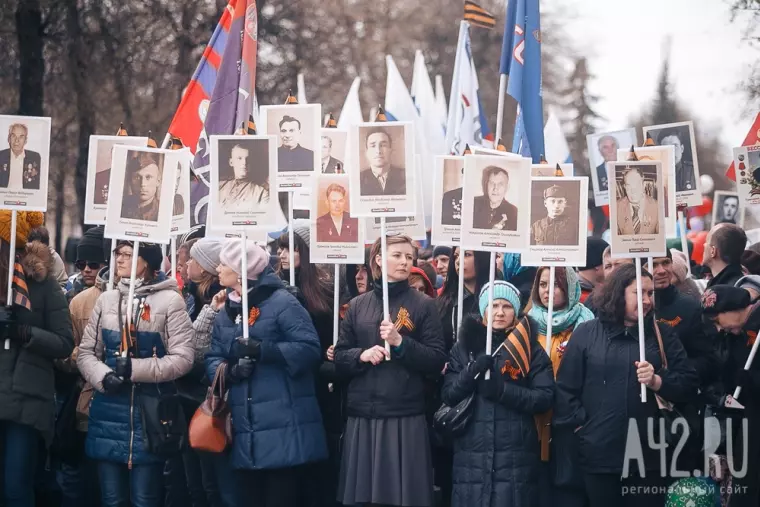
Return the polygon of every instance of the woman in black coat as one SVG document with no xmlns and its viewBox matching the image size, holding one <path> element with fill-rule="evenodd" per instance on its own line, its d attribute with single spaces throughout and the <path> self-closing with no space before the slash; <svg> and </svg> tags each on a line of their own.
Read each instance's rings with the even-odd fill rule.
<svg viewBox="0 0 760 507">
<path fill-rule="evenodd" d="M 386 255 L 390 321 L 384 320 L 382 284 L 378 283 L 374 289 L 352 300 L 341 326 L 339 341 L 335 349 L 336 370 L 349 378 L 347 390 L 347 422 L 344 434 L 338 500 L 345 505 L 366 504 L 425 507 L 433 504 L 433 487 L 430 451 L 425 413 L 425 382 L 428 377 L 439 375 L 446 361 L 440 323 L 434 301 L 427 296 L 409 287 L 408 279 L 413 263 L 414 244 L 408 236 L 387 237 Z M 380 281 L 382 259 L 379 238 L 373 245 L 370 258 L 373 278 Z"/>
<path fill-rule="evenodd" d="M 483 287 L 479 299 L 480 318 L 467 316 L 460 331 L 460 338 L 452 350 L 444 379 L 443 402 L 452 407 L 475 393 L 469 422 L 464 433 L 454 439 L 454 457 L 452 507 L 536 507 L 539 499 L 540 449 L 535 417 L 551 408 L 554 392 L 554 382 L 551 362 L 536 338 L 537 324 L 527 317 L 517 320 L 520 309 L 520 292 L 512 285 L 503 281 L 495 281 L 494 286 L 492 351 L 485 351 L 488 316 L 488 285 Z M 491 379 L 485 379 L 485 371 L 490 371 Z"/>
<path fill-rule="evenodd" d="M 578 325 L 566 347 L 557 377 L 557 395 L 553 426 L 573 428 L 579 439 L 580 460 L 590 507 L 662 505 L 665 496 L 650 491 L 638 492 L 629 487 L 648 486 L 663 486 L 658 452 L 649 447 L 647 419 L 652 417 L 656 423 L 660 415 L 655 393 L 670 402 L 688 402 L 698 386 L 698 379 L 679 340 L 671 333 L 668 326 L 655 323 L 652 314 L 653 281 L 649 272 L 642 271 L 642 307 L 645 314 L 645 337 L 646 361 L 639 362 L 637 293 L 635 265 L 627 264 L 616 269 L 599 292 L 598 318 Z M 641 453 L 627 447 L 630 422 L 636 423 Z M 663 367 L 655 324 L 659 327 L 667 368 Z M 646 473 L 644 478 L 632 456 L 642 455 Z M 654 424 L 653 442 L 664 442 L 665 436 L 658 433 L 659 424 Z M 640 402 L 640 384 L 646 385 L 648 390 L 646 403 Z M 628 476 L 622 477 L 626 453 L 628 451 Z"/>
</svg>

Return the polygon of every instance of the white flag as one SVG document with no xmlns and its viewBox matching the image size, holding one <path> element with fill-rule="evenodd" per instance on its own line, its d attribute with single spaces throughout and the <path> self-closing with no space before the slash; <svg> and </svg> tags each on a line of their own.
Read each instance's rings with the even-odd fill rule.
<svg viewBox="0 0 760 507">
<path fill-rule="evenodd" d="M 356 77 L 353 82 L 344 102 L 338 121 L 338 128 L 343 129 L 348 129 L 349 126 L 364 122 L 359 97 L 359 88 L 362 78 Z"/>
<path fill-rule="evenodd" d="M 439 116 L 439 110 L 436 103 L 436 99 L 431 80 L 427 70 L 422 50 L 417 50 L 415 56 L 414 67 L 411 90 L 411 95 L 421 120 L 430 154 L 435 155 L 445 155 L 445 128 L 443 124 L 445 120 Z"/>
<path fill-rule="evenodd" d="M 305 90 L 304 76 L 302 72 L 297 75 L 297 99 L 299 104 L 308 104 L 306 97 Z"/>
<path fill-rule="evenodd" d="M 551 110 L 544 129 L 545 147 L 545 157 L 548 163 L 552 165 L 572 162 L 572 159 L 569 146 L 567 142 L 558 116 Z"/>
<path fill-rule="evenodd" d="M 437 113 L 443 126 L 445 132 L 446 125 L 447 121 L 447 103 L 444 89 L 443 80 L 443 76 L 439 74 L 440 75 L 436 75 L 435 84 L 435 96 L 436 104 L 438 111 Z"/>
</svg>

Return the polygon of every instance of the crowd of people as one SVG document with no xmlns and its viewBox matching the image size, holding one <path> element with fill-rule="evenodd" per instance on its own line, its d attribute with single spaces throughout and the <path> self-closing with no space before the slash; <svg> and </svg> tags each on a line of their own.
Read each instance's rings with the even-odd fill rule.
<svg viewBox="0 0 760 507">
<path fill-rule="evenodd" d="M 745 232 L 734 224 L 720 223 L 709 232 L 700 264 L 678 246 L 645 264 L 640 274 L 641 302 L 637 296 L 637 271 L 633 260 L 613 258 L 605 241 L 589 237 L 586 265 L 578 269 L 555 267 L 553 288 L 549 267 L 522 267 L 518 254 L 498 254 L 495 281 L 489 282 L 490 253 L 438 246 L 424 248 L 404 235 L 388 236 L 384 252 L 378 239 L 366 252 L 364 264 L 344 266 L 336 286 L 332 267 L 310 262 L 309 227 L 295 226 L 291 245 L 286 232 L 265 248 L 248 241 L 205 238 L 200 230 L 179 242 L 174 271 L 162 246 L 118 241 L 113 251 L 100 226 L 86 230 L 77 247 L 76 273 L 68 277 L 60 257 L 49 247 L 40 213 L 18 213 L 12 306 L 0 307 L 0 429 L 3 506 L 120 507 L 321 507 L 350 506 L 457 507 L 760 506 L 760 362 L 744 369 L 760 325 L 760 246 L 748 246 Z M 189 447 L 185 423 L 193 418 L 217 373 L 223 376 L 230 417 L 230 441 L 224 452 L 207 452 Z M 10 213 L 0 211 L 0 299 L 7 297 L 10 250 Z M 644 360 L 639 357 L 639 304 L 643 312 Z M 463 308 L 458 308 L 458 284 L 463 284 Z M 383 276 L 387 281 L 387 310 L 383 300 Z M 730 395 L 740 386 L 739 407 Z M 292 259 L 296 283 L 289 285 Z"/>
</svg>

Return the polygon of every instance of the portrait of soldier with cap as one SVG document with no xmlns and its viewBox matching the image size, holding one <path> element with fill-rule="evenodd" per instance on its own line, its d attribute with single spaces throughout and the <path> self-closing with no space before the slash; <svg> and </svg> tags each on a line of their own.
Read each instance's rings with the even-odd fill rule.
<svg viewBox="0 0 760 507">
<path fill-rule="evenodd" d="M 571 211 L 577 208 L 577 196 L 579 192 L 579 182 L 564 182 L 562 183 L 554 183 L 542 191 L 543 203 L 546 212 L 546 216 L 537 220 L 532 223 L 530 245 L 544 245 L 567 246 L 578 245 L 579 239 L 578 217 Z M 577 186 L 578 192 L 574 191 Z"/>
</svg>

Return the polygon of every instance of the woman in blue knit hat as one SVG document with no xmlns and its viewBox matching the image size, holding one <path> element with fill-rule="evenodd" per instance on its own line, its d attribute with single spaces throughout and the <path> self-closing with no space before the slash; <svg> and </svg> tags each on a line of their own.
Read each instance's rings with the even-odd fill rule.
<svg viewBox="0 0 760 507">
<path fill-rule="evenodd" d="M 554 379 L 549 358 L 536 338 L 537 323 L 527 316 L 519 318 L 521 308 L 519 291 L 513 284 L 496 280 L 493 289 L 492 329 L 492 350 L 486 351 L 486 337 L 488 321 L 488 284 L 481 289 L 479 299 L 480 317 L 469 315 L 463 320 L 458 341 L 451 351 L 442 393 L 443 402 L 452 407 L 474 394 L 471 416 L 463 434 L 454 437 L 454 453 L 452 507 L 537 507 L 539 496 L 540 450 L 535 416 L 551 409 L 554 392 Z M 490 380 L 484 377 L 490 370 Z"/>
</svg>

